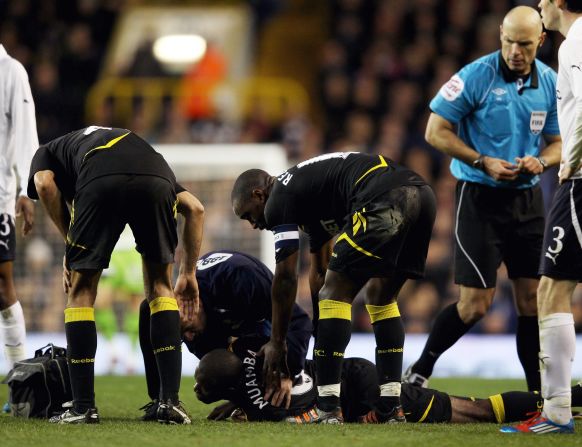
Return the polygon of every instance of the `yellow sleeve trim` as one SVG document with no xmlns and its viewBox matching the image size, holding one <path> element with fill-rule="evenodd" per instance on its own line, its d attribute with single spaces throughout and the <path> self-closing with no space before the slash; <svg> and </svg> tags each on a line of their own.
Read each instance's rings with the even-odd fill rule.
<svg viewBox="0 0 582 447">
<path fill-rule="evenodd" d="M 396 302 L 394 302 L 387 305 L 379 306 L 372 305 L 366 304 L 366 308 L 370 316 L 371 322 L 374 323 L 381 320 L 393 318 L 400 317 L 400 314 L 398 306 Z"/>
<path fill-rule="evenodd" d="M 491 396 L 490 395 L 489 399 L 492 405 L 493 410 L 497 423 L 501 423 L 505 422 L 505 411 L 503 399 L 500 393 L 495 395 Z"/>
<path fill-rule="evenodd" d="M 382 155 L 379 155 L 380 163 L 366 171 L 355 183 L 356 186 L 363 178 L 364 178 L 370 173 L 380 168 L 386 167 L 389 165 L 388 164 Z"/>
<path fill-rule="evenodd" d="M 77 307 L 75 308 L 66 308 L 64 312 L 65 316 L 65 323 L 69 323 L 83 321 L 95 321 L 94 312 L 94 307 Z"/>
<path fill-rule="evenodd" d="M 177 311 L 179 310 L 176 299 L 171 297 L 159 297 L 152 300 L 149 304 L 150 310 L 150 314 L 152 315 L 158 312 L 165 311 Z"/>
<path fill-rule="evenodd" d="M 344 302 L 332 300 L 323 300 L 319 302 L 319 319 L 329 319 L 334 318 L 339 319 L 343 319 L 351 321 L 351 313 L 352 305 Z"/>
</svg>

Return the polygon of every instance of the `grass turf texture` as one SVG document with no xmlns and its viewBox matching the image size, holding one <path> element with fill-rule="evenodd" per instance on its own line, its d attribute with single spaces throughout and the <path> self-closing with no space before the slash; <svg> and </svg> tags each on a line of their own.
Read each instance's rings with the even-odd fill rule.
<svg viewBox="0 0 582 447">
<path fill-rule="evenodd" d="M 284 424 L 266 423 L 239 424 L 228 422 L 211 422 L 204 419 L 214 406 L 199 403 L 192 392 L 193 378 L 183 377 L 181 397 L 193 418 L 192 426 L 166 426 L 156 423 L 145 423 L 138 420 L 141 413 L 137 409 L 148 401 L 144 377 L 96 377 L 97 402 L 102 424 L 89 426 L 56 426 L 42 420 L 23 420 L 4 415 L 0 415 L 0 446 L 5 447 L 46 446 L 50 447 L 79 446 L 85 447 L 100 446 L 146 447 L 151 446 L 250 446 L 254 447 L 317 446 L 349 447 L 394 445 L 398 447 L 417 446 L 492 447 L 507 446 L 582 446 L 582 423 L 578 422 L 576 435 L 551 435 L 545 436 L 500 434 L 498 424 L 419 424 L 369 425 L 347 424 L 343 426 L 292 426 Z M 431 379 L 431 386 L 453 394 L 483 397 L 503 391 L 523 389 L 524 383 L 518 380 L 488 380 L 468 379 Z M 0 403 L 6 402 L 8 389 L 4 384 L 0 388 Z"/>
</svg>

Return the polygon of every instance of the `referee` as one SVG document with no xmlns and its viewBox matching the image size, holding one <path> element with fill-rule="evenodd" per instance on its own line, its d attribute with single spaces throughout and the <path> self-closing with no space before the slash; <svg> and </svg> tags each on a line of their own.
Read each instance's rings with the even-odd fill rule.
<svg viewBox="0 0 582 447">
<path fill-rule="evenodd" d="M 491 306 L 495 291 L 497 268 L 504 262 L 513 285 L 518 317 L 516 340 L 518 356 L 524 369 L 529 390 L 540 390 L 537 354 L 539 350 L 536 293 L 539 279 L 538 266 L 544 231 L 543 199 L 538 177 L 546 168 L 559 163 L 561 146 L 556 109 L 556 72 L 535 58 L 536 52 L 545 39 L 540 16 L 534 8 L 519 6 L 508 12 L 500 28 L 501 50 L 485 56 L 464 67 L 443 86 L 430 105 L 432 111 L 426 128 L 426 139 L 434 147 L 452 157 L 451 172 L 458 180 L 456 191 L 456 221 L 455 282 L 460 285 L 460 300 L 447 307 L 438 315 L 421 356 L 403 376 L 408 382 L 426 386 L 437 359 L 483 317 Z M 548 145 L 540 152 L 542 134 Z"/>
</svg>

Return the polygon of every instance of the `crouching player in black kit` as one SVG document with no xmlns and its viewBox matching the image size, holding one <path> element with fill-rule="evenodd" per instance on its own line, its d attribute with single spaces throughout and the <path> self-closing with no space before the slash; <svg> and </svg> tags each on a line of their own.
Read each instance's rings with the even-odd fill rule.
<svg viewBox="0 0 582 447">
<path fill-rule="evenodd" d="M 271 230 L 275 233 L 276 267 L 272 291 L 273 311 L 273 329 L 270 341 L 264 347 L 267 388 L 267 397 L 278 387 L 280 378 L 289 375 L 285 363 L 285 336 L 297 286 L 297 266 L 300 228 L 309 235 L 311 255 L 310 283 L 312 296 L 318 296 L 319 317 L 314 355 L 319 393 L 317 404 L 318 420 L 327 423 L 341 423 L 340 398 L 342 360 L 351 335 L 351 302 L 365 284 L 367 305 L 376 338 L 376 361 L 380 382 L 380 399 L 377 406 L 377 419 L 386 422 L 404 422 L 405 418 L 400 405 L 400 393 L 404 338 L 404 329 L 396 301 L 399 291 L 408 278 L 418 278 L 423 275 L 428 247 L 436 212 L 434 192 L 419 175 L 380 156 L 348 152 L 328 154 L 305 161 L 276 177 L 257 169 L 246 171 L 236 180 L 231 196 L 233 209 L 236 215 L 252 224 L 254 228 Z M 339 233 L 334 245 L 331 238 Z"/>
<path fill-rule="evenodd" d="M 263 337 L 266 341 L 271 333 L 271 290 L 273 274 L 261 261 L 249 255 L 231 251 L 221 251 L 204 254 L 197 263 L 196 274 L 199 289 L 200 305 L 192 321 L 182 323 L 183 340 L 190 352 L 200 359 L 209 352 L 217 348 L 227 348 L 235 337 L 253 335 Z M 152 401 L 141 408 L 145 411 L 142 420 L 156 420 L 160 384 L 157 366 L 151 347 L 149 322 L 150 309 L 145 300 L 140 307 L 140 343 L 144 359 L 148 393 Z M 303 371 L 312 329 L 310 318 L 296 303 L 293 308 L 290 325 L 286 340 L 289 350 L 288 356 L 291 378 Z M 280 393 L 272 397 L 271 402 L 288 406 L 292 384 L 291 379 L 287 379 Z"/>
<path fill-rule="evenodd" d="M 156 417 L 161 423 L 190 424 L 190 419 L 180 404 L 178 396 L 181 376 L 180 327 L 180 310 L 186 319 L 191 319 L 198 304 L 198 291 L 195 274 L 195 267 L 201 242 L 204 210 L 199 201 L 178 184 L 172 171 L 161 155 L 137 135 L 126 129 L 93 126 L 64 135 L 40 147 L 32 159 L 28 187 L 28 197 L 41 201 L 66 242 L 66 252 L 63 264 L 63 285 L 68 297 L 65 316 L 68 361 L 74 406 L 50 421 L 63 424 L 99 423 L 94 394 L 94 365 L 97 340 L 93 307 L 102 270 L 108 266 L 112 251 L 125 225 L 129 224 L 135 237 L 138 252 L 142 255 L 145 294 L 151 310 L 151 336 L 153 353 L 159 372 L 161 403 Z M 177 240 L 176 212 L 185 216 L 183 235 L 184 253 L 174 291 L 172 287 L 172 271 Z M 72 204 L 70 213 L 66 203 Z"/>
<path fill-rule="evenodd" d="M 203 357 L 195 373 L 196 383 L 194 390 L 199 400 L 207 404 L 222 400 L 230 401 L 215 408 L 207 418 L 215 420 L 223 420 L 231 417 L 236 421 L 284 421 L 296 424 L 319 422 L 318 414 L 315 408 L 317 396 L 313 361 L 307 359 L 304 371 L 295 380 L 289 409 L 275 407 L 263 399 L 265 388 L 263 377 L 263 359 L 257 355 L 257 351 L 268 340 L 255 337 L 245 337 L 235 341 L 229 350 L 217 349 Z M 481 422 L 504 423 L 522 420 L 540 411 L 544 399 L 538 392 L 511 391 L 481 399 L 451 396 L 444 392 L 402 383 L 401 403 L 408 422 L 425 423 L 476 423 Z M 345 422 L 378 423 L 376 408 L 379 397 L 378 377 L 375 366 L 367 360 L 359 358 L 346 358 L 343 365 L 341 380 L 341 407 Z M 572 386 L 572 406 L 582 406 L 582 385 Z"/>
</svg>

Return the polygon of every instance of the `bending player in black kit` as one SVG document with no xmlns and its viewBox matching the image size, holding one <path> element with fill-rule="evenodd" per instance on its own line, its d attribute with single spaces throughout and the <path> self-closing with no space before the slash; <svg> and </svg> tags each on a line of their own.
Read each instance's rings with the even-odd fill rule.
<svg viewBox="0 0 582 447">
<path fill-rule="evenodd" d="M 405 422 L 399 400 L 404 340 L 404 330 L 396 301 L 399 291 L 408 278 L 422 277 L 436 211 L 434 192 L 419 175 L 380 156 L 348 152 L 328 154 L 305 161 L 276 177 L 257 169 L 246 171 L 236 180 L 231 196 L 234 213 L 259 229 L 274 231 L 277 262 L 272 290 L 273 312 L 273 329 L 270 342 L 263 348 L 268 385 L 267 397 L 276 388 L 281 377 L 288 376 L 285 361 L 285 336 L 297 286 L 297 266 L 300 228 L 309 236 L 311 256 L 310 284 L 312 296 L 318 296 L 319 315 L 314 353 L 319 395 L 317 405 L 319 420 L 328 423 L 341 423 L 340 394 L 341 364 L 351 333 L 351 303 L 358 292 L 366 285 L 366 299 L 377 342 L 376 361 L 380 382 L 380 399 L 377 407 L 379 420 Z M 333 245 L 333 235 L 339 235 Z"/>
<path fill-rule="evenodd" d="M 202 256 L 197 263 L 196 276 L 199 288 L 200 306 L 193 320 L 182 328 L 184 342 L 191 353 L 200 358 L 215 348 L 227 348 L 234 337 L 253 335 L 268 339 L 271 333 L 271 290 L 273 274 L 263 263 L 250 255 L 231 251 L 219 251 L 208 253 Z M 155 420 L 160 386 L 156 362 L 152 353 L 150 337 L 149 322 L 150 309 L 145 299 L 140 308 L 140 343 L 144 359 L 148 393 L 152 401 L 142 408 L 145 412 L 143 420 Z M 296 303 L 293 308 L 289 330 L 287 334 L 288 355 L 291 377 L 294 377 L 303 370 L 312 329 L 310 318 Z M 282 392 L 274 396 L 270 401 L 287 405 L 288 401 L 282 401 L 290 394 L 285 391 L 291 389 L 292 381 L 288 379 Z"/>
<path fill-rule="evenodd" d="M 190 419 L 179 402 L 179 388 L 181 376 L 180 327 L 180 310 L 187 320 L 192 318 L 198 299 L 195 266 L 201 244 L 204 209 L 198 200 L 177 183 L 173 172 L 161 155 L 137 135 L 126 129 L 93 126 L 64 135 L 40 147 L 33 157 L 28 183 L 29 198 L 40 199 L 67 244 L 63 266 L 63 285 L 68 297 L 65 319 L 67 352 L 74 406 L 50 421 L 62 424 L 99 423 L 94 394 L 94 366 L 97 340 L 93 307 L 102 270 L 108 266 L 112 250 L 127 223 L 135 236 L 137 250 L 142 256 L 145 295 L 151 309 L 151 339 L 161 381 L 160 404 L 157 419 L 161 422 L 175 424 L 190 424 Z M 172 273 L 177 237 L 176 213 L 185 217 L 183 233 L 184 253 L 175 287 L 172 287 Z"/>
<path fill-rule="evenodd" d="M 263 377 L 263 360 L 256 353 L 267 340 L 259 337 L 244 337 L 235 341 L 229 350 L 217 349 L 203 357 L 195 373 L 196 383 L 194 389 L 198 399 L 207 404 L 223 400 L 230 401 L 217 407 L 209 414 L 208 419 L 224 420 L 230 417 L 236 421 L 284 421 L 296 424 L 318 422 L 318 414 L 315 408 L 317 397 L 313 360 L 306 360 L 305 371 L 294 380 L 290 409 L 275 407 L 263 399 L 265 388 Z M 401 403 L 408 422 L 423 423 L 476 423 L 481 422 L 506 423 L 525 419 L 540 411 L 543 399 L 539 393 L 531 392 L 512 391 L 494 395 L 484 399 L 451 396 L 444 392 L 402 383 Z M 375 366 L 367 360 L 359 358 L 346 358 L 343 363 L 341 382 L 341 408 L 346 422 L 378 423 L 377 414 L 374 410 L 379 398 L 378 379 Z M 582 406 L 582 386 L 578 384 L 572 388 L 572 406 Z"/>
</svg>

